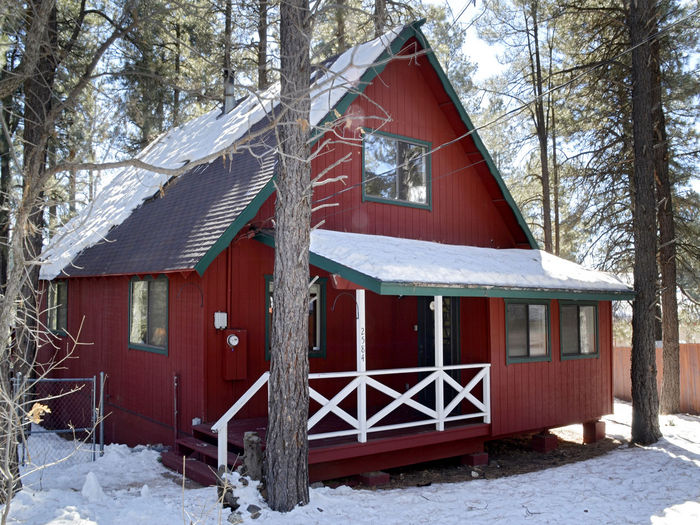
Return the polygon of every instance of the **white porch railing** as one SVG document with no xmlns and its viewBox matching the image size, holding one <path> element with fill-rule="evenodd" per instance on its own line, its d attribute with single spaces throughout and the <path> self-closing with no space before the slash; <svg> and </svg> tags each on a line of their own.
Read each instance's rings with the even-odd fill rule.
<svg viewBox="0 0 700 525">
<path fill-rule="evenodd" d="M 363 371 L 334 372 L 309 374 L 309 382 L 320 380 L 351 378 L 348 383 L 329 399 L 309 385 L 309 397 L 320 405 L 319 409 L 309 417 L 307 429 L 311 431 L 322 419 L 333 413 L 348 424 L 349 429 L 330 432 L 314 433 L 309 432 L 309 440 L 355 435 L 361 443 L 366 442 L 368 433 L 435 424 L 438 431 L 444 430 L 444 423 L 461 420 L 482 418 L 484 423 L 490 423 L 490 364 L 465 364 L 439 367 L 424 367 Z M 218 466 L 226 465 L 227 451 L 227 425 L 239 410 L 268 382 L 269 372 L 265 372 L 231 408 L 212 426 L 212 430 L 218 433 Z M 405 374 L 409 373 L 428 373 L 426 377 L 404 392 L 400 392 L 378 381 L 375 377 Z M 425 415 L 424 419 L 392 424 L 380 424 L 387 416 L 403 405 Z M 367 418 L 367 386 L 394 399 Z M 435 407 L 428 406 L 412 398 L 431 384 L 435 384 Z M 338 405 L 353 392 L 357 392 L 357 418 Z M 475 375 L 463 386 L 450 375 L 451 370 L 475 370 Z M 471 403 L 475 411 L 463 414 L 449 415 L 464 401 Z M 450 387 L 456 393 L 449 403 L 444 404 L 445 394 Z M 482 387 L 481 400 L 473 393 L 480 383 Z"/>
</svg>

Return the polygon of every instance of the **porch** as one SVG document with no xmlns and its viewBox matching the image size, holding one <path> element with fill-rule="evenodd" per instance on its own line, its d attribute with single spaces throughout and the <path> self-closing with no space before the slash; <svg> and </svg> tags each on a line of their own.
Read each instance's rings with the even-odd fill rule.
<svg viewBox="0 0 700 525">
<path fill-rule="evenodd" d="M 483 451 L 484 442 L 490 434 L 489 379 L 489 364 L 468 364 L 437 367 L 422 367 L 386 370 L 320 373 L 309 374 L 310 409 L 307 426 L 309 435 L 309 475 L 312 482 Z M 230 469 L 238 465 L 244 449 L 245 432 L 257 432 L 264 448 L 268 422 L 267 417 L 235 418 L 236 414 L 251 400 L 261 396 L 267 398 L 269 372 L 265 372 L 216 424 L 201 424 L 193 427 L 193 436 L 176 440 L 178 451 L 163 454 L 163 464 L 181 472 L 185 469 L 188 477 L 204 484 L 215 483 L 217 468 L 224 466 Z M 392 386 L 398 383 L 406 386 L 405 392 L 400 392 Z"/>
</svg>

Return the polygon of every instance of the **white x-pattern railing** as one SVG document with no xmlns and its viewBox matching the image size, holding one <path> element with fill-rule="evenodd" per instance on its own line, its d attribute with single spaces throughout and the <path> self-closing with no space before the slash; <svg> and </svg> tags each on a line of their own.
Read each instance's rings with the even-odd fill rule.
<svg viewBox="0 0 700 525">
<path fill-rule="evenodd" d="M 366 441 L 368 433 L 435 424 L 438 431 L 444 430 L 444 423 L 461 420 L 482 418 L 484 423 L 490 423 L 490 364 L 465 364 L 439 367 L 424 367 L 363 371 L 334 372 L 309 374 L 309 381 L 350 378 L 348 383 L 329 399 L 309 385 L 309 397 L 320 405 L 319 409 L 308 418 L 309 440 L 355 435 L 361 443 Z M 227 456 L 227 424 L 243 406 L 268 382 L 270 372 L 265 372 L 211 428 L 218 433 L 218 466 L 225 465 Z M 400 392 L 378 381 L 375 377 L 404 374 L 409 373 L 428 373 L 426 377 L 404 392 Z M 380 424 L 387 416 L 404 405 L 428 417 L 419 420 L 390 424 Z M 366 387 L 373 388 L 391 398 L 391 402 L 367 418 Z M 333 432 L 311 433 L 312 429 L 329 414 L 334 414 L 347 423 L 350 428 Z M 435 384 L 435 407 L 427 406 L 413 398 L 431 384 Z M 357 392 L 357 416 L 352 415 L 338 405 L 353 392 Z M 475 370 L 476 374 L 463 386 L 450 375 L 450 370 Z M 469 402 L 476 410 L 464 414 L 450 415 L 463 400 Z M 444 404 L 446 388 L 454 389 L 455 395 L 448 404 Z M 474 390 L 479 384 L 483 385 L 481 399 L 474 395 Z"/>
</svg>

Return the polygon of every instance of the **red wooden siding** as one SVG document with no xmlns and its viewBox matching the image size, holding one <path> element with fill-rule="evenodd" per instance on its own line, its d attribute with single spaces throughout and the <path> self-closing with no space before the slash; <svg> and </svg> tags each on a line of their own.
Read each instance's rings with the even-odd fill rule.
<svg viewBox="0 0 700 525">
<path fill-rule="evenodd" d="M 610 302 L 598 302 L 598 340 L 600 355 L 596 358 L 561 360 L 559 345 L 559 322 L 558 301 L 552 300 L 550 306 L 551 362 L 516 363 L 506 364 L 505 331 L 505 305 L 503 299 L 489 299 L 492 411 L 492 433 L 494 437 L 513 433 L 537 430 L 598 419 L 602 415 L 612 412 L 612 385 L 611 362 L 612 342 Z"/>
<path fill-rule="evenodd" d="M 202 278 L 193 273 L 169 275 L 169 347 L 167 356 L 127 348 L 129 277 L 76 278 L 69 281 L 69 330 L 76 334 L 82 315 L 86 316 L 80 340 L 94 345 L 80 347 L 67 375 L 82 376 L 107 372 L 107 438 L 133 444 L 139 442 L 171 442 L 174 434 L 174 375 L 179 375 L 177 426 L 189 433 L 193 416 L 209 422 L 218 419 L 270 365 L 265 358 L 265 275 L 273 273 L 273 249 L 249 238 L 245 231 L 212 262 Z M 336 131 L 352 141 L 323 145 L 330 132 L 319 143 L 324 148 L 311 164 L 316 174 L 350 153 L 350 160 L 328 172 L 327 177 L 347 176 L 347 181 L 315 188 L 314 203 L 339 203 L 335 206 L 314 212 L 312 224 L 325 220 L 326 229 L 430 240 L 447 243 L 506 248 L 526 246 L 525 237 L 471 138 L 462 139 L 431 154 L 431 209 L 362 201 L 361 127 L 376 128 L 379 122 L 371 116 L 387 112 L 392 116 L 382 131 L 430 142 L 435 147 L 450 142 L 466 130 L 425 57 L 392 61 L 347 111 L 353 120 Z M 496 436 L 595 419 L 612 410 L 610 302 L 599 303 L 599 358 L 561 361 L 559 357 L 559 323 L 557 301 L 550 303 L 552 362 L 505 365 L 504 301 L 500 299 L 461 298 L 461 363 L 491 362 L 492 435 Z M 367 292 L 367 369 L 415 367 L 418 363 L 417 302 L 415 297 L 386 297 Z M 335 289 L 329 278 L 326 287 L 326 357 L 309 359 L 311 372 L 355 371 L 355 292 Z M 246 330 L 246 367 L 246 380 L 224 380 L 225 332 L 214 328 L 214 312 L 228 312 L 228 328 Z M 259 393 L 238 417 L 264 416 L 268 410 L 265 392 Z M 270 228 L 274 209 L 274 194 L 259 210 L 251 225 Z M 416 374 L 384 380 L 401 392 L 407 383 L 415 384 Z M 311 384 L 323 393 L 337 392 L 342 380 Z M 369 404 L 386 400 L 369 389 Z M 328 274 L 312 266 L 310 274 L 328 278 Z"/>
<path fill-rule="evenodd" d="M 74 356 L 68 363 L 68 368 L 55 371 L 54 376 L 71 377 L 90 377 L 102 371 L 107 374 L 105 389 L 105 435 L 107 440 L 130 444 L 170 442 L 174 434 L 174 375 L 178 375 L 178 427 L 185 432 L 190 431 L 192 417 L 202 417 L 204 400 L 201 389 L 203 374 L 201 352 L 203 335 L 202 298 L 198 276 L 191 274 L 187 279 L 178 273 L 169 276 L 168 356 L 128 348 L 128 321 L 129 277 L 70 279 L 68 286 L 68 332 L 78 335 L 81 319 L 83 324 Z M 70 345 L 68 338 L 59 338 L 60 350 L 42 349 L 42 359 L 64 356 Z"/>
<path fill-rule="evenodd" d="M 205 319 L 206 343 L 206 391 L 207 405 L 205 417 L 213 421 L 232 405 L 270 365 L 265 358 L 265 274 L 273 273 L 273 249 L 253 240 L 241 240 L 214 262 L 203 277 L 203 288 L 206 293 Z M 417 337 L 414 327 L 417 321 L 417 303 L 415 297 L 397 297 L 381 296 L 368 292 L 366 298 L 368 345 L 368 369 L 415 367 L 417 363 Z M 347 371 L 356 370 L 355 337 L 355 300 L 353 291 L 335 289 L 327 273 L 311 266 L 311 275 L 328 278 L 326 286 L 326 357 L 310 358 L 310 372 Z M 227 381 L 222 378 L 221 356 L 226 350 L 223 334 L 213 329 L 213 315 L 216 310 L 227 311 L 226 296 L 227 285 L 226 261 L 231 256 L 231 301 L 229 313 L 229 327 L 247 330 L 247 380 Z M 240 418 L 266 415 L 267 402 L 263 391 L 240 414 Z M 330 391 L 340 383 L 329 381 L 324 384 L 317 381 L 312 384 L 319 391 Z M 406 377 L 394 379 L 394 387 L 402 390 Z"/>
<path fill-rule="evenodd" d="M 362 152 L 360 128 L 377 128 L 381 123 L 377 116 L 386 111 L 392 120 L 381 127 L 381 131 L 430 142 L 434 148 L 451 141 L 467 130 L 455 117 L 453 108 L 427 60 L 421 57 L 411 60 L 394 60 L 366 89 L 364 95 L 354 101 L 346 113 L 353 119 L 336 131 L 348 139 L 342 143 L 329 131 L 317 144 L 330 141 L 313 161 L 312 172 L 318 173 L 350 154 L 350 159 L 328 173 L 328 177 L 347 176 L 345 184 L 338 182 L 314 189 L 314 203 L 338 203 L 336 207 L 325 208 L 313 213 L 313 225 L 325 219 L 324 229 L 421 239 L 447 243 L 506 248 L 516 247 L 523 236 L 485 164 L 470 137 L 438 150 L 431 155 L 432 210 L 392 204 L 362 201 Z M 274 215 L 274 195 L 260 210 L 253 223 L 270 228 L 270 220 Z"/>
</svg>

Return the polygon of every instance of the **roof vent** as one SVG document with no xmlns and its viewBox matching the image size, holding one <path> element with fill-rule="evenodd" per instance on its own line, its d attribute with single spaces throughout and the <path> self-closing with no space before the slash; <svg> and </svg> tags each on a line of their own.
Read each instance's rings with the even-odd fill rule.
<svg viewBox="0 0 700 525">
<path fill-rule="evenodd" d="M 224 69 L 223 73 L 224 81 L 224 98 L 222 110 L 222 114 L 226 114 L 230 112 L 236 105 L 236 100 L 234 92 L 234 83 L 235 71 L 232 69 Z"/>
</svg>

